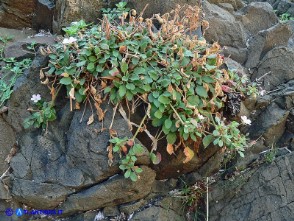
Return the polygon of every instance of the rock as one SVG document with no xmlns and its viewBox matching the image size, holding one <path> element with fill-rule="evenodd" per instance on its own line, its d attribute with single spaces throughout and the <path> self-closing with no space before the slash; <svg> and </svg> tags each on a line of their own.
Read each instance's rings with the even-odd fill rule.
<svg viewBox="0 0 294 221">
<path fill-rule="evenodd" d="M 101 18 L 102 15 L 101 10 L 103 8 L 108 8 L 113 7 L 120 1 L 118 0 L 103 1 L 79 0 L 75 1 L 71 0 L 67 0 L 63 1 L 57 1 L 54 15 L 53 24 L 53 28 L 54 32 L 59 33 L 63 27 L 70 25 L 71 22 L 83 19 L 88 22 L 96 22 L 97 18 Z M 137 0 L 128 0 L 128 7 L 134 9 L 139 13 L 144 9 L 147 4 L 149 4 L 144 13 L 144 17 L 152 17 L 153 14 L 159 13 L 163 14 L 172 10 L 178 4 L 189 4 L 193 5 L 199 2 L 196 0 L 169 0 L 165 1 L 147 0 L 135 1 Z"/>
<path fill-rule="evenodd" d="M 234 7 L 229 3 L 218 3 L 217 5 L 222 8 L 228 11 L 228 12 L 233 13 L 234 11 Z"/>
<path fill-rule="evenodd" d="M 294 17 L 294 5 L 293 1 L 289 0 L 262 0 L 263 2 L 265 1 L 272 5 L 273 9 L 275 10 L 278 15 L 281 15 L 286 13 L 293 17 Z M 256 1 L 260 1 L 258 0 L 253 0 Z"/>
<path fill-rule="evenodd" d="M 18 29 L 24 28 L 33 26 L 32 25 L 32 19 L 33 21 L 36 5 L 36 1 L 34 0 L 21 1 L 15 0 L 2 0 L 0 3 L 0 26 L 2 27 Z"/>
<path fill-rule="evenodd" d="M 210 220 L 215 221 L 226 221 L 245 220 L 249 221 L 262 220 L 266 221 L 287 220 L 292 220 L 294 214 L 293 201 L 294 197 L 293 170 L 294 154 L 292 153 L 285 156 L 277 158 L 271 165 L 265 164 L 258 168 L 256 168 L 234 179 L 233 181 L 219 181 L 212 186 L 209 195 L 210 203 Z"/>
<path fill-rule="evenodd" d="M 189 173 L 198 169 L 204 166 L 211 157 L 213 156 L 218 157 L 216 156 L 220 154 L 218 147 L 212 147 L 212 146 L 205 149 L 202 147 L 200 147 L 198 152 L 189 162 L 185 163 L 183 163 L 184 159 L 186 158 L 184 154 L 182 149 L 181 149 L 176 152 L 176 156 L 172 156 L 167 153 L 166 152 L 166 148 L 158 148 L 158 149 L 162 156 L 162 161 L 157 165 L 152 165 L 152 167 L 156 172 L 156 179 L 162 180 L 163 179 L 172 178 L 176 178 L 180 176 L 182 174 Z M 212 173 L 217 168 L 213 167 L 208 173 Z"/>
<path fill-rule="evenodd" d="M 144 17 L 149 18 L 147 17 L 152 17 L 153 14 L 161 13 L 162 15 L 174 9 L 177 4 L 182 5 L 186 4 L 193 5 L 197 5 L 200 3 L 196 0 L 167 0 L 163 1 L 151 0 L 143 0 L 139 1 L 135 0 L 129 0 L 128 2 L 129 8 L 133 8 L 137 10 L 138 13 L 140 13 L 145 7 L 148 3 L 148 6 L 145 11 L 144 13 Z"/>
<path fill-rule="evenodd" d="M 25 28 L 21 30 L 13 29 L 4 28 L 0 27 L 0 37 L 5 38 L 9 37 L 12 38 L 13 41 L 17 41 L 23 39 L 24 39 L 37 33 L 33 30 L 29 28 Z M 6 43 L 9 45 L 10 43 L 11 42 Z"/>
<path fill-rule="evenodd" d="M 260 136 L 262 135 L 265 139 L 265 144 L 269 146 L 273 145 L 275 143 L 280 139 L 283 134 L 285 130 L 285 126 L 287 117 L 288 117 L 289 111 L 280 108 L 277 104 L 273 103 L 272 104 L 268 106 L 266 110 L 261 113 L 258 117 L 256 121 L 254 121 L 249 129 L 249 135 L 251 139 L 256 139 Z"/>
<path fill-rule="evenodd" d="M 9 187 L 2 182 L 2 180 L 0 180 L 0 199 L 9 200 L 11 199 L 10 190 L 9 192 Z"/>
<path fill-rule="evenodd" d="M 229 10 L 227 11 L 232 12 L 230 7 L 232 7 L 234 12 L 234 10 L 238 10 L 244 7 L 245 5 L 243 1 L 239 0 L 208 0 L 209 3 L 215 4 L 227 10 L 228 8 Z M 231 6 L 229 6 L 230 4 Z M 227 5 L 224 5 L 225 4 Z"/>
<path fill-rule="evenodd" d="M 167 221 L 171 220 L 176 221 L 185 220 L 185 219 L 182 213 L 181 215 L 182 207 L 182 201 L 175 198 L 170 197 L 166 197 L 168 198 L 165 198 L 156 205 L 150 207 L 145 209 L 144 210 L 137 213 L 132 217 L 131 221 L 151 221 L 149 220 L 156 221 Z"/>
<path fill-rule="evenodd" d="M 67 195 L 73 193 L 74 191 L 57 184 L 39 183 L 34 181 L 26 180 L 15 178 L 13 181 L 12 190 L 12 194 L 14 199 L 36 209 L 52 209 L 56 207 L 65 200 Z"/>
<path fill-rule="evenodd" d="M 33 59 L 40 46 L 44 46 L 51 45 L 55 43 L 55 39 L 53 36 L 49 37 L 44 36 L 42 37 L 33 37 L 20 40 L 17 41 L 8 45 L 8 46 L 4 48 L 4 56 L 7 58 L 12 57 L 18 59 L 16 60 L 21 60 L 26 58 L 30 58 Z M 34 47 L 34 51 L 30 48 L 29 48 L 32 44 Z"/>
<path fill-rule="evenodd" d="M 68 196 L 67 200 L 63 203 L 59 209 L 63 209 L 63 214 L 71 214 L 83 211 L 102 208 L 108 206 L 115 206 L 120 204 L 129 202 L 140 199 L 147 195 L 151 191 L 151 187 L 154 181 L 155 177 L 155 172 L 146 166 L 142 166 L 143 172 L 140 179 L 136 182 L 132 182 L 131 180 L 127 180 L 121 175 L 112 178 L 107 181 L 76 193 Z"/>
<path fill-rule="evenodd" d="M 140 200 L 135 202 L 134 202 L 123 204 L 119 206 L 119 207 L 120 212 L 122 212 L 129 215 L 133 213 L 138 210 L 142 207 L 147 204 L 147 201 L 143 199 Z"/>
<path fill-rule="evenodd" d="M 294 75 L 294 68 L 293 64 L 294 56 L 294 48 L 290 48 L 281 46 L 282 47 L 277 47 L 268 52 L 261 60 L 257 71 L 252 75 L 251 79 L 259 79 L 260 77 L 262 83 L 265 90 L 273 90 L 278 86 L 289 81 L 289 80 L 293 79 Z"/>
<path fill-rule="evenodd" d="M 9 108 L 8 114 L 3 116 L 3 117 L 13 128 L 17 133 L 23 130 L 23 123 L 22 123 L 25 118 L 29 116 L 29 112 L 27 110 L 30 106 L 30 99 L 33 94 L 40 94 L 44 100 L 50 100 L 51 96 L 48 92 L 48 88 L 44 85 L 40 84 L 39 73 L 41 68 L 45 67 L 48 61 L 48 57 L 42 56 L 40 55 L 34 60 L 31 66 L 29 71 L 25 71 L 23 75 L 18 78 L 14 86 L 13 91 L 10 98 L 7 103 L 7 105 Z"/>
<path fill-rule="evenodd" d="M 286 23 L 280 23 L 266 30 L 260 32 L 249 40 L 248 45 L 248 59 L 246 62 L 245 66 L 248 68 L 255 68 L 257 67 L 260 60 L 271 50 L 276 47 L 282 46 L 291 48 L 292 46 L 293 48 L 294 34 L 294 21 L 289 21 Z"/>
<path fill-rule="evenodd" d="M 10 152 L 10 151 L 14 146 L 16 142 L 15 134 L 13 130 L 10 125 L 6 122 L 4 120 L 0 115 L 0 158 L 0 176 L 7 170 L 9 166 L 7 161 L 4 160 L 9 156 Z"/>
<path fill-rule="evenodd" d="M 243 64 L 245 63 L 247 59 L 247 55 L 248 51 L 247 48 L 237 48 L 228 46 L 224 46 L 222 51 L 225 57 L 229 58 L 233 58 L 233 59 L 241 64 Z"/>
<path fill-rule="evenodd" d="M 108 206 L 103 209 L 103 214 L 107 217 L 111 217 L 118 216 L 120 213 L 117 206 Z"/>
<path fill-rule="evenodd" d="M 53 31 L 56 33 L 60 33 L 61 29 L 64 27 L 68 26 L 74 21 L 78 21 L 82 19 L 86 21 L 87 22 L 93 22 L 93 21 L 97 22 L 97 18 L 101 17 L 101 9 L 108 6 L 114 6 L 113 1 L 110 1 L 105 2 L 101 1 L 83 0 L 66 0 L 64 1 L 58 1 L 56 2 L 56 6 L 53 17 Z M 107 5 L 108 2 L 112 5 Z"/>
<path fill-rule="evenodd" d="M 55 5 L 55 0 L 38 0 L 36 5 L 35 14 L 34 18 L 32 22 L 32 26 L 36 31 L 41 30 L 52 31 L 53 26 L 52 28 L 53 17 Z"/>
<path fill-rule="evenodd" d="M 250 35 L 254 35 L 258 33 L 258 32 L 262 30 L 267 29 L 278 23 L 278 18 L 274 12 L 270 4 L 268 3 L 258 2 L 254 2 L 243 8 L 242 10 L 238 11 L 237 17 L 242 23 L 247 31 L 249 31 Z"/>
<path fill-rule="evenodd" d="M 229 46 L 237 48 L 244 48 L 246 41 L 246 36 L 245 31 L 241 23 L 237 21 L 234 16 L 227 11 L 223 9 L 216 5 L 208 3 L 209 2 L 204 2 L 203 7 L 204 12 L 206 15 L 205 19 L 210 23 L 209 27 L 206 31 L 204 35 L 205 39 L 209 41 L 209 42 L 213 42 L 217 41 L 220 45 L 225 46 Z"/>
</svg>

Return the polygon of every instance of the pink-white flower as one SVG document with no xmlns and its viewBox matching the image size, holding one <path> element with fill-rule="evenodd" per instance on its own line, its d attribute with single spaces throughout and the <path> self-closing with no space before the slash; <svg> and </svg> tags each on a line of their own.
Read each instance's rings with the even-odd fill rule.
<svg viewBox="0 0 294 221">
<path fill-rule="evenodd" d="M 243 124 L 250 125 L 251 125 L 251 120 L 246 117 L 248 116 L 241 116 L 241 120 Z"/>
<path fill-rule="evenodd" d="M 259 92 L 261 96 L 264 96 L 266 94 L 266 90 L 262 90 Z"/>
<path fill-rule="evenodd" d="M 37 103 L 40 99 L 41 101 L 41 95 L 39 94 L 33 94 L 31 100 L 35 103 Z"/>
<path fill-rule="evenodd" d="M 203 115 L 199 114 L 198 113 L 198 118 L 201 120 L 205 119 L 205 117 Z"/>
<path fill-rule="evenodd" d="M 64 38 L 62 43 L 65 44 L 71 44 L 77 41 L 77 39 L 73 37 L 69 37 L 71 38 Z"/>
</svg>

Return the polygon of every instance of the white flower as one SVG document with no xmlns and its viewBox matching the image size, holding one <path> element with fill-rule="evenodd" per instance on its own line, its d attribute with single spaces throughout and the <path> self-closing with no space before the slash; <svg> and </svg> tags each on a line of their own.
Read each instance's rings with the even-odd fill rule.
<svg viewBox="0 0 294 221">
<path fill-rule="evenodd" d="M 245 116 L 241 116 L 242 123 L 247 125 L 251 125 L 251 120 L 249 119 Z"/>
<path fill-rule="evenodd" d="M 72 44 L 72 43 L 77 41 L 77 39 L 73 37 L 69 37 L 71 38 L 64 38 L 63 42 L 61 43 L 66 44 Z"/>
<path fill-rule="evenodd" d="M 40 94 L 34 95 L 36 94 L 33 94 L 31 100 L 35 103 L 37 103 L 40 99 L 41 101 L 41 95 Z"/>
<path fill-rule="evenodd" d="M 78 22 L 76 21 L 72 22 L 71 21 L 71 26 L 78 25 Z"/>
<path fill-rule="evenodd" d="M 100 210 L 99 213 L 95 216 L 94 221 L 99 221 L 104 219 L 105 218 L 102 212 Z"/>
<path fill-rule="evenodd" d="M 201 120 L 205 119 L 205 117 L 203 115 L 199 114 L 198 113 L 198 118 Z"/>
<path fill-rule="evenodd" d="M 259 92 L 261 96 L 264 96 L 266 94 L 266 90 L 262 90 Z"/>
</svg>

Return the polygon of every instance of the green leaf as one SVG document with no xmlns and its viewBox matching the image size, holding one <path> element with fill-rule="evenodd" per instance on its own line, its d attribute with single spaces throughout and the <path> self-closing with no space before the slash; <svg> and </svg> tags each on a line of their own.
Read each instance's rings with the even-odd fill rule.
<svg viewBox="0 0 294 221">
<path fill-rule="evenodd" d="M 126 95 L 127 100 L 131 101 L 133 99 L 133 95 L 129 90 L 128 92 L 127 90 Z"/>
<path fill-rule="evenodd" d="M 138 180 L 137 174 L 133 172 L 130 174 L 130 179 L 134 182 Z"/>
<path fill-rule="evenodd" d="M 212 78 L 213 77 L 208 76 L 204 76 L 203 75 L 202 80 L 207 83 L 212 83 L 216 81 Z"/>
<path fill-rule="evenodd" d="M 170 144 L 174 144 L 176 141 L 177 137 L 176 133 L 169 133 L 166 138 L 168 143 Z"/>
<path fill-rule="evenodd" d="M 162 112 L 159 110 L 157 110 L 154 114 L 155 117 L 159 119 L 163 118 L 162 117 Z"/>
<path fill-rule="evenodd" d="M 189 96 L 187 99 L 187 100 L 190 105 L 197 106 L 199 103 L 199 97 L 196 95 L 191 95 L 193 96 Z"/>
<path fill-rule="evenodd" d="M 224 145 L 223 140 L 219 140 L 218 145 L 221 147 L 223 147 L 223 143 Z"/>
<path fill-rule="evenodd" d="M 135 85 L 131 83 L 128 83 L 126 86 L 126 88 L 130 90 L 134 90 L 135 89 Z"/>
<path fill-rule="evenodd" d="M 121 85 L 119 88 L 119 96 L 122 97 L 126 94 L 126 86 L 125 85 Z"/>
<path fill-rule="evenodd" d="M 133 148 L 132 148 L 134 152 L 135 155 L 139 156 L 140 155 L 144 152 L 144 148 L 140 145 L 139 144 L 135 144 Z"/>
<path fill-rule="evenodd" d="M 218 130 L 214 130 L 213 133 L 214 136 L 217 137 L 220 135 L 219 131 Z"/>
<path fill-rule="evenodd" d="M 212 142 L 214 138 L 212 135 L 209 135 L 205 136 L 202 142 L 203 142 L 204 148 L 208 147 L 211 142 Z"/>
<path fill-rule="evenodd" d="M 160 95 L 158 99 L 159 102 L 163 104 L 169 104 L 170 103 L 170 99 L 168 97 L 161 95 Z"/>
<path fill-rule="evenodd" d="M 151 154 L 150 152 L 150 156 L 152 163 L 156 165 L 160 163 L 161 161 L 161 155 L 158 151 L 156 155 L 152 152 Z"/>
<path fill-rule="evenodd" d="M 101 43 L 100 46 L 103 50 L 109 50 L 109 48 L 108 44 L 104 43 Z"/>
<path fill-rule="evenodd" d="M 165 124 L 164 122 L 166 128 L 169 129 L 171 128 L 172 124 L 172 120 L 170 120 L 169 118 L 165 120 Z"/>
<path fill-rule="evenodd" d="M 91 56 L 88 58 L 90 62 L 94 62 L 98 59 L 94 56 Z"/>
<path fill-rule="evenodd" d="M 92 63 L 92 62 L 87 65 L 87 70 L 92 71 L 96 70 L 95 69 L 95 63 Z"/>
<path fill-rule="evenodd" d="M 97 73 L 98 72 L 102 72 L 104 69 L 101 65 L 97 65 L 96 68 Z"/>
<path fill-rule="evenodd" d="M 135 172 L 138 173 L 142 173 L 143 171 L 143 169 L 139 167 L 135 169 Z"/>
<path fill-rule="evenodd" d="M 197 86 L 196 89 L 196 93 L 200 96 L 206 98 L 208 97 L 208 96 L 207 92 L 203 86 Z"/>
<path fill-rule="evenodd" d="M 126 166 L 124 165 L 120 165 L 119 168 L 124 171 L 125 169 L 126 171 Z"/>
<path fill-rule="evenodd" d="M 131 170 L 129 168 L 124 174 L 125 179 L 126 178 L 129 178 L 131 174 Z"/>
<path fill-rule="evenodd" d="M 64 85 L 70 85 L 72 83 L 72 79 L 69 77 L 65 77 L 61 79 L 60 78 L 60 83 Z"/>
<path fill-rule="evenodd" d="M 124 73 L 126 73 L 128 69 L 128 64 L 124 61 L 123 60 L 120 64 L 121 71 Z"/>
<path fill-rule="evenodd" d="M 84 66 L 86 63 L 86 61 L 81 61 L 77 63 L 76 66 L 79 67 Z"/>
<path fill-rule="evenodd" d="M 145 69 L 141 67 L 138 67 L 134 69 L 133 73 L 137 75 L 145 73 Z"/>
</svg>

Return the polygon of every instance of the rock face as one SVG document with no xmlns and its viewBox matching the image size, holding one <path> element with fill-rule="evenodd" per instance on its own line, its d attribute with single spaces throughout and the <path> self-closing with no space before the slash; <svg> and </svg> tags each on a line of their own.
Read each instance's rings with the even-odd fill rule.
<svg viewBox="0 0 294 221">
<path fill-rule="evenodd" d="M 142 198 L 150 193 L 152 185 L 155 179 L 155 172 L 149 168 L 145 166 L 143 166 L 144 173 L 138 181 L 139 182 L 133 182 L 124 178 L 124 176 L 120 175 L 112 178 L 107 181 L 89 188 L 85 190 L 69 196 L 65 202 L 65 203 L 59 208 L 63 210 L 63 214 L 68 214 L 86 211 L 89 210 L 106 207 L 113 206 L 137 200 Z"/>
<path fill-rule="evenodd" d="M 13 0 L 2 0 L 0 3 L 0 26 L 2 27 L 18 29 L 26 27 L 31 27 L 33 18 L 35 15 L 36 1 L 34 0 L 23 1 Z"/>
<path fill-rule="evenodd" d="M 293 220 L 294 214 L 293 199 L 294 201 L 294 184 L 293 179 L 294 159 L 294 155 L 292 152 L 290 155 L 284 156 L 279 158 L 269 165 L 264 165 L 257 169 L 254 169 L 244 174 L 232 181 L 220 181 L 212 186 L 210 194 L 210 220 L 215 221 L 234 221 L 238 220 L 257 221 L 270 221 Z"/>
<path fill-rule="evenodd" d="M 276 0 L 278 1 L 270 0 L 260 0 L 263 2 L 267 2 L 273 6 L 274 10 L 276 10 L 279 15 L 286 13 L 293 17 L 294 17 L 294 5 L 293 1 L 289 0 Z M 253 1 L 257 1 L 255 0 L 253 0 Z M 252 0 L 251 1 L 249 2 L 252 2 Z"/>
</svg>

